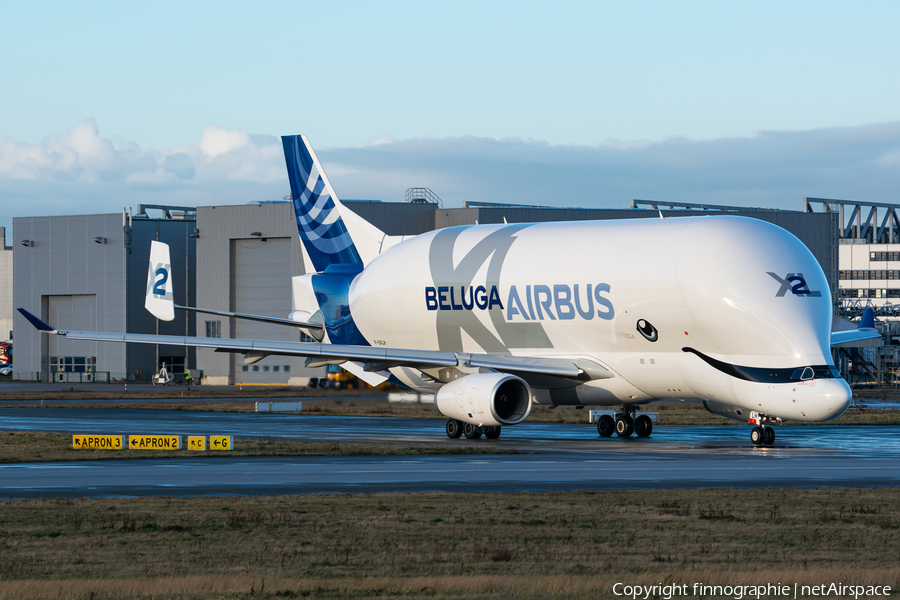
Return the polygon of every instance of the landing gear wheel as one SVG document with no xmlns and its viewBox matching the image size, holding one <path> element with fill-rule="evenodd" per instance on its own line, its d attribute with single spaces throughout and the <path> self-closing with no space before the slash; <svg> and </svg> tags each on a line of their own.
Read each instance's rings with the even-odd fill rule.
<svg viewBox="0 0 900 600">
<path fill-rule="evenodd" d="M 765 433 L 763 429 L 758 426 L 754 426 L 751 431 L 751 441 L 754 445 L 758 446 L 763 444 L 765 439 Z"/>
<path fill-rule="evenodd" d="M 484 429 L 484 434 L 487 439 L 498 439 L 501 433 L 501 426 L 491 426 Z"/>
<path fill-rule="evenodd" d="M 632 418 L 627 415 L 623 415 L 616 421 L 616 432 L 619 437 L 629 437 L 633 434 L 634 430 L 633 422 Z"/>
<path fill-rule="evenodd" d="M 481 428 L 473 424 L 466 423 L 463 428 L 463 433 L 467 439 L 480 439 L 483 433 Z"/>
<path fill-rule="evenodd" d="M 775 430 L 771 427 L 766 427 L 764 430 L 764 445 L 772 445 L 774 442 L 776 437 Z"/>
<path fill-rule="evenodd" d="M 651 435 L 653 426 L 652 420 L 647 415 L 640 415 L 635 421 L 634 428 L 635 432 L 639 438 L 646 438 Z"/>
<path fill-rule="evenodd" d="M 453 419 L 448 419 L 446 426 L 446 432 L 448 437 L 452 439 L 458 439 L 462 435 L 462 431 L 463 427 L 461 422 Z"/>
<path fill-rule="evenodd" d="M 603 415 L 598 418 L 597 425 L 598 432 L 601 437 L 610 437 L 615 432 L 616 426 L 614 419 L 609 415 Z"/>
</svg>

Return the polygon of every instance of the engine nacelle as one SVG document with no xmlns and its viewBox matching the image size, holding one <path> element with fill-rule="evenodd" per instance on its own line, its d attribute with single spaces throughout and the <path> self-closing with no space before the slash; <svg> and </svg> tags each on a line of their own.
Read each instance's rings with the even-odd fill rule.
<svg viewBox="0 0 900 600">
<path fill-rule="evenodd" d="M 736 407 L 712 400 L 706 400 L 702 403 L 708 412 L 731 419 L 748 423 L 750 419 L 750 410 L 745 408 Z"/>
<path fill-rule="evenodd" d="M 515 376 L 501 373 L 481 373 L 463 377 L 442 386 L 436 395 L 435 403 L 439 411 L 445 416 L 480 426 L 514 425 L 522 422 L 529 416 L 532 404 L 532 395 L 529 385 L 523 380 Z"/>
</svg>

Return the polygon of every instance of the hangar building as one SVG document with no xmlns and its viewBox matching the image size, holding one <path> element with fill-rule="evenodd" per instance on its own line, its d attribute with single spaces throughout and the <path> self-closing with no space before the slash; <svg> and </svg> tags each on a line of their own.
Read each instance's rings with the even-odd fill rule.
<svg viewBox="0 0 900 600">
<path fill-rule="evenodd" d="M 12 340 L 13 330 L 12 316 L 13 312 L 13 247 L 6 245 L 6 227 L 0 227 L 0 287 L 0 322 L 0 342 L 7 342 Z"/>
<path fill-rule="evenodd" d="M 138 214 L 132 218 L 125 214 L 110 214 L 14 218 L 13 224 L 16 243 L 13 254 L 13 302 L 15 307 L 24 307 L 59 329 L 185 335 L 195 330 L 194 317 L 177 314 L 173 322 L 159 322 L 143 308 L 151 239 L 169 243 L 172 250 L 175 303 L 195 302 L 195 214 L 192 209 L 138 205 Z M 40 334 L 20 314 L 14 313 L 14 366 L 18 378 L 73 382 L 129 378 L 147 379 L 163 361 L 177 369 L 193 362 L 193 348 L 132 344 L 127 345 L 75 340 Z M 162 210 L 162 218 L 150 218 L 145 209 Z"/>
</svg>

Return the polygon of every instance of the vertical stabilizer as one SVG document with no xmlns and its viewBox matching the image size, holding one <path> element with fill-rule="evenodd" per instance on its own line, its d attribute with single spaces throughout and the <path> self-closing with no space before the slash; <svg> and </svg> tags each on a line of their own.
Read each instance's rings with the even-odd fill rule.
<svg viewBox="0 0 900 600">
<path fill-rule="evenodd" d="M 365 266 L 380 253 L 388 236 L 341 204 L 306 137 L 301 135 L 282 137 L 298 231 L 306 252 L 316 272 L 323 272 L 327 266 L 354 264 Z"/>
</svg>

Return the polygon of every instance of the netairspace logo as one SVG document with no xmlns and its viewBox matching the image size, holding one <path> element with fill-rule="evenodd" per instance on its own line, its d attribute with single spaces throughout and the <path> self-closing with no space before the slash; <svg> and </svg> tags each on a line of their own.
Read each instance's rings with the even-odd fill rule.
<svg viewBox="0 0 900 600">
<path fill-rule="evenodd" d="M 852 598 L 886 596 L 891 594 L 891 586 L 876 586 L 846 585 L 839 583 L 812 585 L 793 585 L 779 584 L 725 586 L 694 583 L 691 587 L 687 584 L 661 584 L 647 586 L 616 583 L 611 591 L 617 596 L 647 600 L 652 597 L 658 597 L 667 600 L 677 597 L 730 597 L 736 600 L 770 598 L 790 598 L 795 600 L 799 597 L 823 597 Z"/>
</svg>

